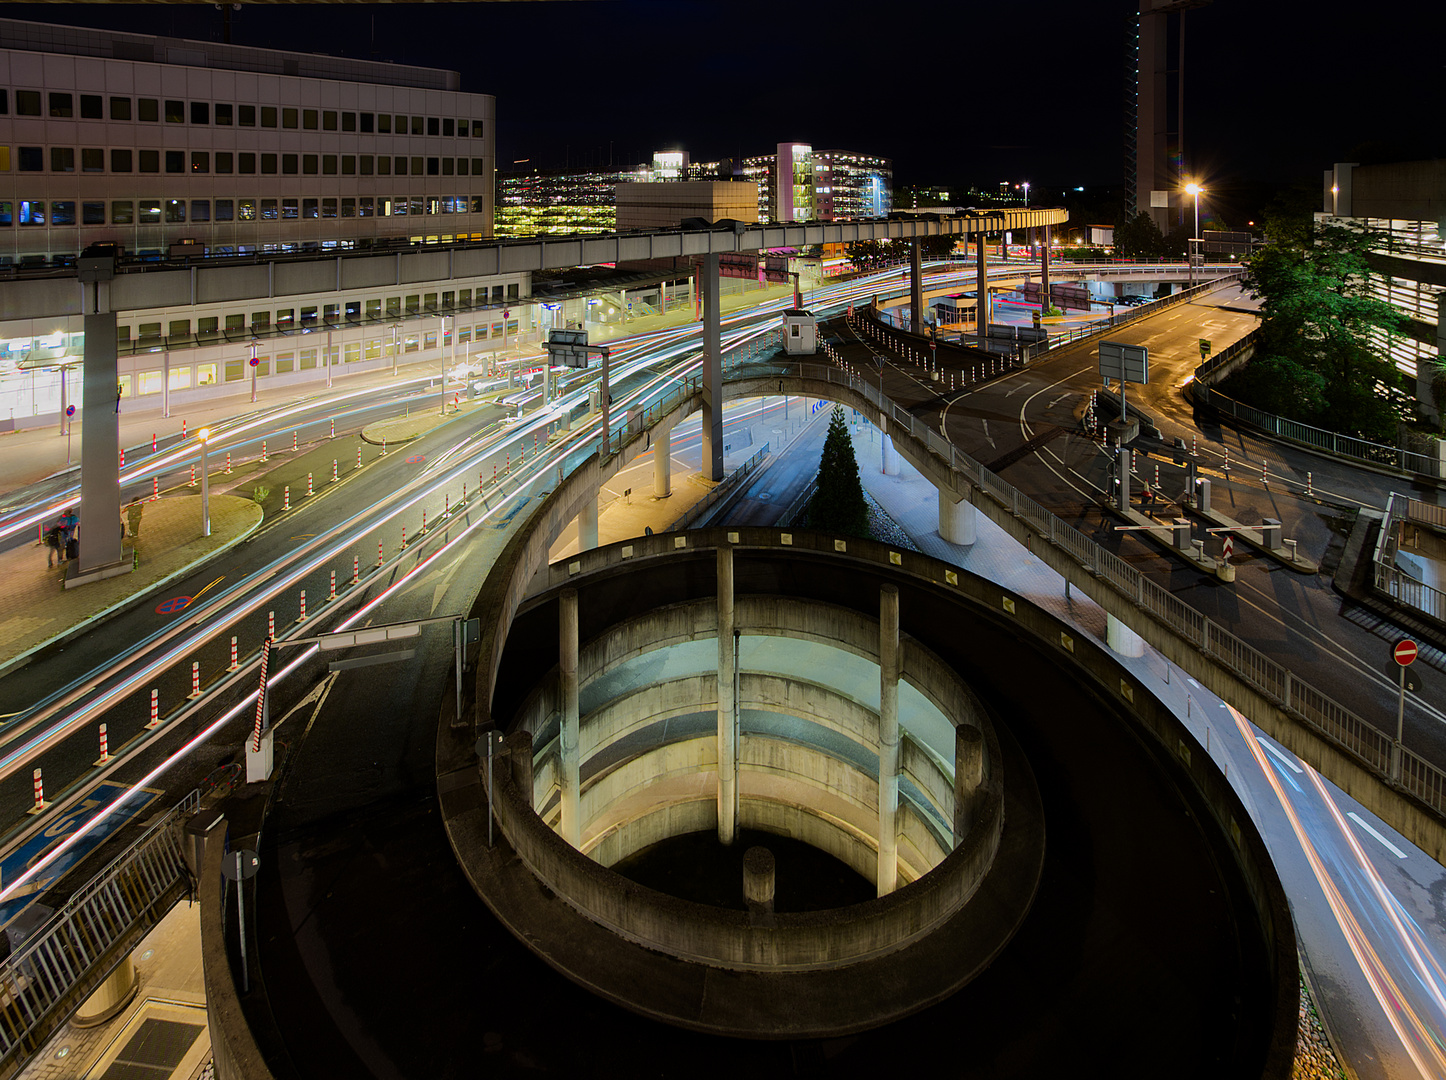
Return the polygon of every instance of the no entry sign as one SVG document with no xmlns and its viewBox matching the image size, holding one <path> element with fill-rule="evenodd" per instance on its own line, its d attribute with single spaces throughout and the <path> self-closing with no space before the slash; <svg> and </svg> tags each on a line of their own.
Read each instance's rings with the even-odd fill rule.
<svg viewBox="0 0 1446 1080">
<path fill-rule="evenodd" d="M 1402 667 L 1406 667 L 1412 664 L 1418 655 L 1418 647 L 1415 642 L 1408 639 L 1403 639 L 1396 644 L 1393 649 L 1393 657 L 1396 663 Z"/>
</svg>

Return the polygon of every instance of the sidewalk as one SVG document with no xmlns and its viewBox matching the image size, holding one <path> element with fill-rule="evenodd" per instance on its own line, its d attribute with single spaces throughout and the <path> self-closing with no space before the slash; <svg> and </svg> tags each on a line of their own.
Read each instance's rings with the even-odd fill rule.
<svg viewBox="0 0 1446 1080">
<path fill-rule="evenodd" d="M 251 499 L 214 493 L 210 500 L 212 536 L 201 537 L 201 497 L 195 494 L 145 502 L 138 538 L 125 540 L 140 556 L 136 571 L 69 589 L 63 587 L 64 568 L 46 568 L 46 548 L 35 541 L 0 554 L 0 674 L 46 645 L 56 643 L 88 627 L 93 621 L 121 609 L 164 582 L 184 576 L 196 564 L 240 542 L 262 523 L 263 508 Z"/>
</svg>

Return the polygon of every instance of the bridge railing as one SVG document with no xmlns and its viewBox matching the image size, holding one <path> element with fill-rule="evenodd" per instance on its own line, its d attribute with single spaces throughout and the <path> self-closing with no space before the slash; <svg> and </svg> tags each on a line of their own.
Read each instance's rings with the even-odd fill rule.
<svg viewBox="0 0 1446 1080">
<path fill-rule="evenodd" d="M 1437 621 L 1446 622 L 1446 594 L 1402 570 L 1397 559 L 1403 528 L 1410 523 L 1430 529 L 1446 530 L 1446 508 L 1429 505 L 1399 493 L 1391 493 L 1373 553 L 1373 584 L 1378 591 L 1396 603 L 1413 609 Z"/>
</svg>

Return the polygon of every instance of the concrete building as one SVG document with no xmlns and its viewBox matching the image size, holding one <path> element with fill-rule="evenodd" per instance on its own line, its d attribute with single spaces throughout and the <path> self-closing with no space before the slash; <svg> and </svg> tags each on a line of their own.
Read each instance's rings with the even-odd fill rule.
<svg viewBox="0 0 1446 1080">
<path fill-rule="evenodd" d="M 760 221 L 756 187 L 752 183 L 716 180 L 684 180 L 671 182 L 623 182 L 616 186 L 616 226 L 618 230 L 676 227 L 688 218 L 701 218 L 711 222 L 726 219 L 755 223 Z"/>
<path fill-rule="evenodd" d="M 892 162 L 888 159 L 847 150 L 814 150 L 807 143 L 779 143 L 774 154 L 744 158 L 743 177 L 758 184 L 760 221 L 851 220 L 886 216 L 893 208 Z"/>
<path fill-rule="evenodd" d="M 114 242 L 133 252 L 162 254 L 183 239 L 219 254 L 353 247 L 379 241 L 481 239 L 491 234 L 495 97 L 461 91 L 459 73 L 437 69 L 0 19 L 0 263 L 72 258 L 89 243 Z"/>
<path fill-rule="evenodd" d="M 1400 310 L 1408 320 L 1408 331 L 1402 335 L 1374 332 L 1375 342 L 1405 375 L 1416 382 L 1416 396 L 1423 412 L 1435 419 L 1440 419 L 1442 396 L 1435 384 L 1443 378 L 1441 362 L 1446 353 L 1446 324 L 1441 319 L 1442 297 L 1446 290 L 1446 160 L 1372 164 L 1338 163 L 1324 172 L 1323 209 L 1316 217 L 1348 219 L 1383 236 L 1371 260 L 1377 274 L 1372 277 L 1372 294 Z"/>
</svg>

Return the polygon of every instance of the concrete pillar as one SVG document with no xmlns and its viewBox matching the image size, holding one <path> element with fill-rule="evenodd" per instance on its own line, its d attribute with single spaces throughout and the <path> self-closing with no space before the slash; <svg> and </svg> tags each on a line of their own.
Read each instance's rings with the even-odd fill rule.
<svg viewBox="0 0 1446 1080">
<path fill-rule="evenodd" d="M 955 799 L 954 822 L 954 848 L 958 846 L 967 835 L 972 826 L 974 805 L 976 794 L 983 781 L 983 761 L 984 741 L 982 733 L 979 729 L 967 726 L 956 727 L 954 794 Z"/>
<path fill-rule="evenodd" d="M 653 435 L 654 482 L 655 494 L 658 498 L 668 497 L 671 493 L 671 427 L 659 427 Z"/>
<path fill-rule="evenodd" d="M 735 663 L 733 550 L 727 547 L 720 547 L 717 552 L 717 651 L 718 667 L 717 684 L 718 834 L 720 843 L 727 845 L 732 843 L 736 836 L 738 811 L 738 769 L 737 758 L 739 742 Z"/>
<path fill-rule="evenodd" d="M 990 317 L 984 234 L 976 235 L 976 327 L 982 345 L 987 330 Z"/>
<path fill-rule="evenodd" d="M 1043 229 L 1044 242 L 1042 248 L 1041 271 L 1041 294 L 1044 310 L 1050 306 L 1050 258 L 1051 226 L 1045 225 Z"/>
<path fill-rule="evenodd" d="M 1145 644 L 1143 639 L 1113 615 L 1107 615 L 1107 643 L 1110 649 L 1123 656 L 1136 658 L 1144 656 Z"/>
<path fill-rule="evenodd" d="M 512 782 L 518 787 L 529 806 L 533 806 L 534 792 L 533 767 L 533 746 L 531 733 L 520 729 L 507 736 L 505 740 L 505 749 Z"/>
<path fill-rule="evenodd" d="M 880 666 L 880 706 L 878 732 L 879 748 L 879 818 L 877 894 L 883 897 L 897 888 L 898 869 L 897 840 L 898 780 L 900 757 L 900 737 L 898 707 L 898 688 L 900 667 L 899 618 L 899 597 L 897 587 L 885 585 L 880 588 L 879 644 Z"/>
<path fill-rule="evenodd" d="M 71 1019 L 72 1026 L 83 1029 L 98 1026 L 116 1016 L 129 1005 L 139 989 L 139 979 L 132 955 L 128 952 L 120 962 L 75 1013 Z"/>
<path fill-rule="evenodd" d="M 723 393 L 719 259 L 715 252 L 704 255 L 702 288 L 704 301 L 703 358 L 702 462 L 700 471 L 705 478 L 715 482 L 721 481 L 724 475 L 723 452 Z"/>
<path fill-rule="evenodd" d="M 921 257 L 920 243 L 917 238 L 910 242 L 910 281 L 911 315 L 910 324 L 914 334 L 924 334 L 923 299 Z"/>
<path fill-rule="evenodd" d="M 773 913 L 775 890 L 776 866 L 774 857 L 769 849 L 761 846 L 753 846 L 745 852 L 743 860 L 743 890 L 745 903 L 751 914 Z"/>
<path fill-rule="evenodd" d="M 559 598 L 559 666 L 561 686 L 561 767 L 560 772 L 561 836 L 575 848 L 581 847 L 578 676 L 577 672 L 579 647 L 578 596 L 575 589 L 564 589 Z"/>
<path fill-rule="evenodd" d="M 938 530 L 942 539 L 957 545 L 971 545 L 977 541 L 977 510 L 967 498 L 958 498 L 949 490 L 940 487 L 938 491 Z"/>
<path fill-rule="evenodd" d="M 116 340 L 116 316 L 110 305 L 110 284 L 114 276 L 114 261 L 110 258 L 78 259 L 79 278 L 82 283 L 85 343 L 82 391 L 81 495 L 78 565 L 72 573 L 80 575 L 121 564 L 123 553 L 119 527 L 121 501 L 119 489 L 118 372 Z"/>
<path fill-rule="evenodd" d="M 610 366 L 610 351 L 604 348 L 602 352 L 599 403 L 601 414 L 601 453 L 600 460 L 609 457 L 612 451 L 610 439 L 611 430 L 611 398 L 609 382 Z"/>
<path fill-rule="evenodd" d="M 585 551 L 592 550 L 598 547 L 599 525 L 599 516 L 598 497 L 595 493 L 584 505 L 577 518 L 579 531 L 579 551 Z"/>
<path fill-rule="evenodd" d="M 897 453 L 890 435 L 884 434 L 882 440 L 881 472 L 885 475 L 899 475 L 900 470 Z"/>
</svg>

